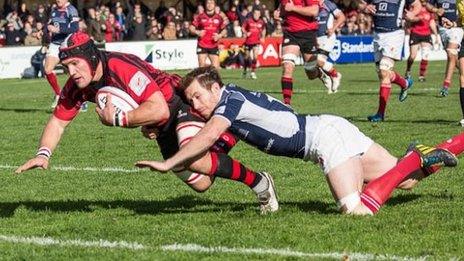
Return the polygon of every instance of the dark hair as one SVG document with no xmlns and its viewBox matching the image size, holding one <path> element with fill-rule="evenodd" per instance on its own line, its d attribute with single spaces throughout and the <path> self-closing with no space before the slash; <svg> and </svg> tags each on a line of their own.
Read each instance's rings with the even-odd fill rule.
<svg viewBox="0 0 464 261">
<path fill-rule="evenodd" d="M 218 71 L 215 67 L 211 66 L 206 66 L 208 67 L 200 67 L 193 70 L 183 77 L 180 84 L 180 88 L 183 92 L 188 86 L 190 86 L 194 80 L 197 80 L 200 85 L 205 88 L 209 90 L 210 90 L 213 83 L 217 83 L 222 87 L 223 83 Z"/>
</svg>

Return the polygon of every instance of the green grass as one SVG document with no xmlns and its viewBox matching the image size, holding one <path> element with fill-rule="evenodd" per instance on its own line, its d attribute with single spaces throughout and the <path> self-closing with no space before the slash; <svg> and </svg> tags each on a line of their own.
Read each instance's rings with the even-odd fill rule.
<svg viewBox="0 0 464 261">
<path fill-rule="evenodd" d="M 241 143 L 230 154 L 255 170 L 265 170 L 273 174 L 277 186 L 281 207 L 278 213 L 268 216 L 259 216 L 255 198 L 249 189 L 238 183 L 218 179 L 210 190 L 202 194 L 195 193 L 173 176 L 144 171 L 131 173 L 83 171 L 35 170 L 16 176 L 8 166 L 19 165 L 34 155 L 42 129 L 50 114 L 51 89 L 44 79 L 34 80 L 0 80 L 0 136 L 1 157 L 0 162 L 0 252 L 1 259 L 145 259 L 210 259 L 241 260 L 245 258 L 260 259 L 282 259 L 286 257 L 276 255 L 227 253 L 203 253 L 163 251 L 159 246 L 174 244 L 196 244 L 208 247 L 287 249 L 309 253 L 358 253 L 416 258 L 425 256 L 436 259 L 464 258 L 464 181 L 462 164 L 454 169 L 446 169 L 424 181 L 411 192 L 398 191 L 376 217 L 343 216 L 338 213 L 319 166 L 297 160 L 269 156 Z M 369 136 L 390 150 L 394 155 L 401 156 L 410 141 L 419 140 L 428 144 L 435 144 L 462 131 L 458 123 L 461 117 L 456 76 L 449 97 L 437 98 L 445 62 L 434 62 L 429 65 L 427 83 L 416 82 L 406 102 L 398 102 L 399 89 L 395 86 L 388 106 L 386 122 L 378 124 L 367 123 L 366 116 L 376 111 L 378 98 L 378 83 L 373 64 L 347 65 L 337 66 L 343 74 L 341 92 L 328 96 L 320 81 L 305 81 L 302 68 L 297 68 L 293 104 L 297 111 L 303 113 L 330 113 L 346 117 Z M 109 128 L 100 124 L 92 105 L 88 113 L 81 113 L 67 130 L 51 161 L 51 166 L 96 167 L 118 167 L 130 169 L 138 159 L 161 159 L 156 145 L 142 137 L 138 129 Z M 110 241 L 136 242 L 145 246 L 143 250 L 113 249 L 87 247 L 14 243 L 3 240 L 1 236 L 18 237 L 50 237 L 57 240 Z M 224 80 L 255 90 L 265 91 L 280 99 L 280 68 L 258 70 L 258 81 L 240 79 L 241 72 L 223 70 Z M 401 73 L 404 69 L 402 61 L 397 66 Z"/>
</svg>

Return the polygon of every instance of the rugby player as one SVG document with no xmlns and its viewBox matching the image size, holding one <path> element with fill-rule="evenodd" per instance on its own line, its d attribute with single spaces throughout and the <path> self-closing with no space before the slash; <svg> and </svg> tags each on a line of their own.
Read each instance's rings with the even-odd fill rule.
<svg viewBox="0 0 464 261">
<path fill-rule="evenodd" d="M 195 109 L 204 117 L 209 120 L 201 131 L 172 157 L 163 162 L 151 161 L 140 161 L 135 164 L 140 167 L 147 167 L 164 172 L 205 152 L 225 130 L 229 130 L 249 144 L 269 154 L 302 159 L 320 164 L 325 174 L 331 190 L 343 213 L 362 215 L 377 213 L 396 187 L 410 189 L 423 177 L 437 171 L 437 163 L 455 167 L 457 160 L 451 152 L 461 153 L 464 148 L 464 133 L 439 145 L 444 148 L 434 148 L 418 145 L 411 148 L 403 159 L 399 161 L 381 146 L 363 134 L 360 130 L 343 118 L 330 115 L 313 116 L 297 114 L 288 106 L 264 93 L 248 91 L 233 84 L 224 85 L 217 71 L 212 67 L 197 68 L 185 76 L 181 84 L 187 98 Z"/>
<path fill-rule="evenodd" d="M 243 73 L 243 78 L 246 78 L 248 74 L 248 69 L 251 68 L 250 78 L 257 79 L 256 71 L 257 63 L 257 58 L 259 53 L 260 45 L 264 40 L 266 33 L 266 26 L 264 21 L 261 17 L 261 10 L 257 8 L 253 9 L 252 17 L 246 19 L 242 26 L 243 33 L 246 38 L 244 46 L 245 46 L 245 63 Z"/>
</svg>

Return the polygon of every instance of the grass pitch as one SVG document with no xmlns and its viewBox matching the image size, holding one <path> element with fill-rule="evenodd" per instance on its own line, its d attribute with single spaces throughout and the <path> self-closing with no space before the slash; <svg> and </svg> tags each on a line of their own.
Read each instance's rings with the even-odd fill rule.
<svg viewBox="0 0 464 261">
<path fill-rule="evenodd" d="M 143 171 L 131 171 L 136 160 L 161 158 L 156 145 L 142 137 L 138 129 L 109 128 L 101 125 L 92 105 L 87 113 L 81 113 L 68 128 L 51 161 L 51 171 L 33 170 L 20 175 L 13 175 L 14 168 L 34 156 L 42 129 L 51 112 L 52 91 L 44 79 L 32 80 L 0 80 L 0 135 L 0 183 L 0 259 L 132 259 L 136 260 L 183 259 L 292 259 L 300 257 L 307 259 L 339 259 L 344 252 L 353 259 L 391 259 L 424 258 L 444 260 L 464 257 L 464 181 L 462 164 L 454 169 L 446 169 L 424 181 L 412 191 L 398 191 L 375 217 L 356 217 L 339 215 L 319 167 L 299 160 L 268 156 L 242 143 L 232 150 L 232 155 L 253 169 L 269 171 L 274 177 L 281 205 L 280 212 L 267 216 L 259 216 L 253 193 L 242 184 L 218 179 L 210 190 L 202 194 L 195 193 L 172 175 Z M 461 117 L 456 76 L 448 98 L 437 97 L 444 70 L 445 62 L 431 62 L 426 83 L 416 82 L 405 103 L 398 102 L 399 87 L 394 86 L 385 122 L 377 124 L 368 123 L 365 117 L 377 111 L 378 83 L 373 64 L 338 65 L 343 77 L 340 92 L 329 96 L 320 82 L 305 80 L 301 66 L 296 72 L 293 105 L 299 113 L 330 113 L 346 117 L 365 133 L 400 157 L 410 141 L 418 140 L 428 144 L 435 144 L 462 131 L 458 123 Z M 264 91 L 280 99 L 280 68 L 258 70 L 258 81 L 240 79 L 241 72 L 222 70 L 224 80 L 254 90 Z M 396 66 L 401 73 L 404 69 L 404 61 Z"/>
</svg>

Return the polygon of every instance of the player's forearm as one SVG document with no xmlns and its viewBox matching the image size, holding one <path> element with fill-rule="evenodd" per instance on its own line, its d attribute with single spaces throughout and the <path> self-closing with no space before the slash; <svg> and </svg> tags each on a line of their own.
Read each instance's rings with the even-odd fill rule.
<svg viewBox="0 0 464 261">
<path fill-rule="evenodd" d="M 182 166 L 186 163 L 199 156 L 204 154 L 217 140 L 220 136 L 225 130 L 220 127 L 215 126 L 215 124 L 210 121 L 204 126 L 202 130 L 198 133 L 172 157 L 167 160 L 166 159 L 166 163 L 171 169 L 178 166 Z"/>
<path fill-rule="evenodd" d="M 193 25 L 189 27 L 189 30 L 191 34 L 195 35 L 199 35 L 199 33 L 195 26 L 193 26 Z"/>
<path fill-rule="evenodd" d="M 153 125 L 159 126 L 165 123 L 169 118 L 169 109 L 167 104 L 161 105 L 157 105 L 151 102 L 147 102 L 142 104 L 136 109 L 127 113 L 127 127 L 135 127 L 154 124 Z"/>
<path fill-rule="evenodd" d="M 346 19 L 345 15 L 342 12 L 336 19 L 334 23 L 333 28 L 335 30 L 339 28 L 341 28 L 344 23 Z"/>
<path fill-rule="evenodd" d="M 39 148 L 43 147 L 48 148 L 52 153 L 58 144 L 66 127 L 69 123 L 69 121 L 64 121 L 59 119 L 54 116 L 51 116 L 51 117 L 44 129 L 40 140 Z"/>
</svg>

